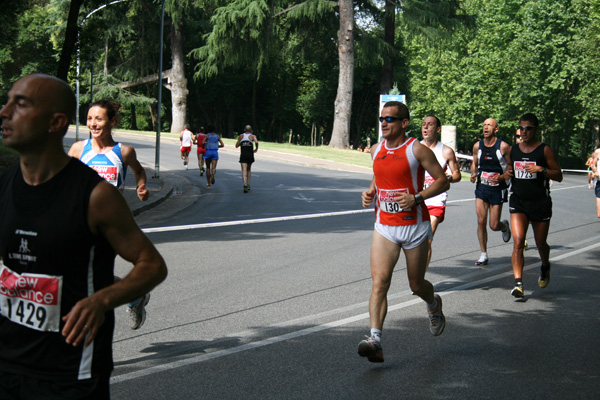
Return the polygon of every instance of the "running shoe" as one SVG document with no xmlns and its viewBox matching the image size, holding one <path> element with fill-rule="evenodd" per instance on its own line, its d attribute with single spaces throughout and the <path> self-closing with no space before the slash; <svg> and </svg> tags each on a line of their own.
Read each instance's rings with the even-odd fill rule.
<svg viewBox="0 0 600 400">
<path fill-rule="evenodd" d="M 509 242 L 511 238 L 511 232 L 509 222 L 508 220 L 502 220 L 501 222 L 505 225 L 506 229 L 507 230 L 502 231 L 502 238 L 505 243 Z"/>
<path fill-rule="evenodd" d="M 211 184 L 215 184 L 215 182 L 214 173 L 211 177 Z"/>
<path fill-rule="evenodd" d="M 521 283 L 515 285 L 510 294 L 516 298 L 522 298 L 524 297 L 524 293 L 523 284 Z"/>
<path fill-rule="evenodd" d="M 251 190 L 250 185 L 247 185 L 247 190 L 250 191 Z"/>
<path fill-rule="evenodd" d="M 550 266 L 549 264 L 547 269 L 544 269 L 542 266 L 541 273 L 538 279 L 538 283 L 540 288 L 544 288 L 549 284 L 550 278 Z"/>
<path fill-rule="evenodd" d="M 430 321 L 430 329 L 431 333 L 435 336 L 441 335 L 445 328 L 445 317 L 442 311 L 442 301 L 441 297 L 437 294 L 434 295 L 438 305 L 436 311 L 431 311 L 427 309 Z"/>
<path fill-rule="evenodd" d="M 130 326 L 132 330 L 136 330 L 140 328 L 144 324 L 146 317 L 146 312 L 145 307 L 148 303 L 150 298 L 150 293 L 146 293 L 145 295 L 141 297 L 135 305 L 131 306 L 128 305 L 127 311 L 130 317 Z"/>
<path fill-rule="evenodd" d="M 200 176 L 203 176 L 205 170 L 203 169 L 205 168 L 201 168 L 200 171 Z"/>
<path fill-rule="evenodd" d="M 246 185 L 244 185 L 243 190 L 244 193 L 247 193 L 248 191 L 248 186 Z"/>
<path fill-rule="evenodd" d="M 528 244 L 526 240 L 524 242 L 524 250 L 527 250 L 528 248 Z"/>
<path fill-rule="evenodd" d="M 362 357 L 367 357 L 368 361 L 376 363 L 384 362 L 382 347 L 379 341 L 372 337 L 365 336 L 367 339 L 361 341 L 358 346 L 358 354 Z"/>
<path fill-rule="evenodd" d="M 489 264 L 488 263 L 488 259 L 489 258 L 481 256 L 480 259 L 475 262 L 475 265 L 480 266 Z"/>
</svg>

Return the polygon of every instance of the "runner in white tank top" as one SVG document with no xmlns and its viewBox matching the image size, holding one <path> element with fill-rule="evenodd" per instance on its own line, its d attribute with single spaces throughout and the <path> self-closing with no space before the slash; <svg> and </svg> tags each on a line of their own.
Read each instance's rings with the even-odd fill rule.
<svg viewBox="0 0 600 400">
<path fill-rule="evenodd" d="M 424 118 L 421 129 L 423 137 L 422 143 L 432 150 L 445 173 L 451 183 L 461 181 L 461 176 L 460 168 L 456 160 L 456 156 L 453 149 L 438 140 L 441 129 L 441 125 L 440 120 L 436 117 L 431 115 Z M 436 196 L 425 200 L 430 216 L 433 236 L 434 236 L 438 226 L 445 219 L 446 202 L 448 195 L 447 191 Z M 426 171 L 424 189 L 433 183 L 433 179 Z M 432 251 L 431 246 L 431 240 L 428 254 L 427 267 L 430 261 Z"/>
</svg>

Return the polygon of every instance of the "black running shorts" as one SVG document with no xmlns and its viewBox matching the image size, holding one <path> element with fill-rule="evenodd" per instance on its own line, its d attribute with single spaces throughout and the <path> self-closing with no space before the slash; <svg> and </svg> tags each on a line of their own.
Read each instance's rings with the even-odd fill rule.
<svg viewBox="0 0 600 400">
<path fill-rule="evenodd" d="M 520 198 L 513 193 L 510 197 L 509 202 L 509 209 L 510 213 L 521 213 L 525 214 L 530 222 L 541 222 L 550 221 L 552 214 L 552 201 L 550 196 L 547 197 L 541 200 L 526 200 Z"/>
</svg>

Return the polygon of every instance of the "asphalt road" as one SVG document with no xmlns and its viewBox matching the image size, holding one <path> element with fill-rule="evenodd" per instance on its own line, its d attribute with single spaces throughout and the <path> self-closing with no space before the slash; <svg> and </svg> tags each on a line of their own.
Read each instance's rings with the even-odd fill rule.
<svg viewBox="0 0 600 400">
<path fill-rule="evenodd" d="M 554 215 L 550 231 L 552 278 L 547 289 L 537 288 L 539 261 L 531 230 L 528 234 L 524 280 L 526 299 L 517 302 L 509 293 L 513 282 L 510 259 L 512 246 L 503 242 L 500 233 L 489 233 L 490 264 L 483 269 L 473 264 L 479 255 L 472 183 L 452 184 L 446 218 L 434 238 L 432 261 L 427 276 L 443 298 L 447 327 L 440 337 L 430 335 L 425 305 L 409 292 L 403 258 L 397 265 L 389 299 L 389 311 L 383 333 L 384 364 L 372 364 L 356 355 L 356 345 L 369 331 L 367 302 L 370 291 L 369 254 L 374 211 L 360 209 L 360 192 L 368 186 L 371 175 L 311 168 L 263 159 L 257 154 L 251 193 L 243 194 L 236 152 L 222 152 L 215 186 L 208 191 L 197 170 L 183 171 L 174 141 L 162 146 L 163 170 L 180 171 L 182 183 L 180 195 L 137 217 L 169 264 L 169 278 L 152 293 L 146 324 L 139 331 L 130 331 L 124 308 L 118 309 L 114 344 L 115 369 L 111 381 L 112 399 L 450 399 L 459 398 L 498 399 L 513 398 L 580 399 L 598 398 L 600 372 L 599 317 L 595 310 L 599 297 L 600 222 L 595 215 L 594 197 L 584 177 L 571 175 L 553 186 Z M 133 143 L 144 164 L 153 164 L 153 146 L 142 141 Z M 125 274 L 130 267 L 118 258 L 117 273 Z M 506 206 L 502 216 L 509 218 Z"/>
</svg>

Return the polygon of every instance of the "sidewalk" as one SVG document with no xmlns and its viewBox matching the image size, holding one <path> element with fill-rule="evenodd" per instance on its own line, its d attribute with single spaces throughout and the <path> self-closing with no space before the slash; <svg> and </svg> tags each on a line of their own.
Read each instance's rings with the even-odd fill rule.
<svg viewBox="0 0 600 400">
<path fill-rule="evenodd" d="M 167 200 L 172 195 L 177 183 L 182 180 L 177 176 L 185 170 L 170 171 L 161 169 L 159 178 L 154 178 L 155 174 L 155 170 L 150 168 L 145 168 L 147 179 L 147 188 L 150 193 L 149 199 L 143 203 L 137 196 L 135 179 L 132 171 L 128 171 L 125 184 L 124 196 L 132 211 L 134 216 L 153 208 Z M 313 168 L 327 169 L 368 174 L 372 173 L 372 169 L 354 165 L 319 159 L 304 156 L 261 149 L 256 155 L 257 163 L 262 159 L 269 159 L 292 164 L 301 165 Z M 225 147 L 219 151 L 230 153 L 240 154 L 238 149 Z"/>
</svg>

